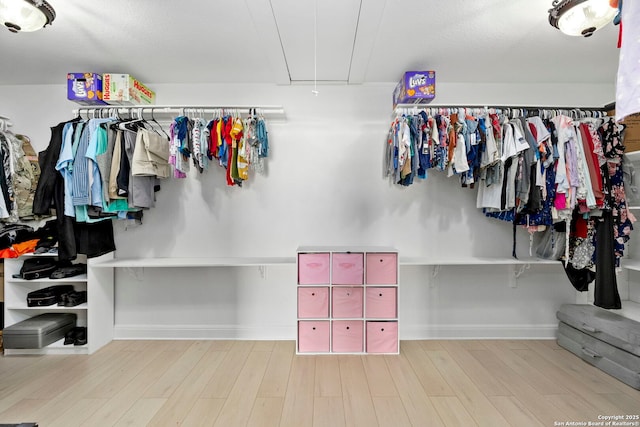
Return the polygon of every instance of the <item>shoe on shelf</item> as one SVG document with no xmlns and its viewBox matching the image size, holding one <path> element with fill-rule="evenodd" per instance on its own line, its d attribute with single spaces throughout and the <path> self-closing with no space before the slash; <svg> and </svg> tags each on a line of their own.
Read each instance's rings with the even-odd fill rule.
<svg viewBox="0 0 640 427">
<path fill-rule="evenodd" d="M 69 307 L 73 307 L 87 302 L 87 291 L 75 291 L 70 293 L 66 294 L 66 298 L 64 300 L 64 306 Z"/>
<path fill-rule="evenodd" d="M 78 327 L 76 326 L 65 334 L 64 345 L 70 345 L 81 346 L 87 344 L 87 327 Z"/>
<path fill-rule="evenodd" d="M 74 343 L 75 346 L 79 346 L 86 345 L 87 343 L 87 328 L 85 327 L 75 327 L 76 331 Z"/>
<path fill-rule="evenodd" d="M 75 344 L 76 338 L 76 327 L 74 327 L 74 328 L 70 330 L 65 334 L 64 345 L 68 345 Z"/>
<path fill-rule="evenodd" d="M 68 299 L 68 297 L 69 293 L 64 293 L 60 295 L 60 298 L 57 304 L 59 306 L 66 306 Z"/>
</svg>

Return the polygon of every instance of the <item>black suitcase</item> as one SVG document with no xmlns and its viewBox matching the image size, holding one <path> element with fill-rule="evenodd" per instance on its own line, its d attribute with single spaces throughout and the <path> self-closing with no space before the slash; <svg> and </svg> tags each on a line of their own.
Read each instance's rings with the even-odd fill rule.
<svg viewBox="0 0 640 427">
<path fill-rule="evenodd" d="M 24 261 L 19 274 L 14 275 L 15 278 L 19 278 L 27 280 L 33 280 L 45 278 L 49 278 L 50 274 L 58 267 L 57 261 L 52 258 L 29 258 Z"/>
<path fill-rule="evenodd" d="M 30 292 L 27 295 L 27 303 L 28 307 L 37 307 L 54 305 L 62 301 L 62 294 L 75 291 L 73 285 L 56 285 Z"/>
</svg>

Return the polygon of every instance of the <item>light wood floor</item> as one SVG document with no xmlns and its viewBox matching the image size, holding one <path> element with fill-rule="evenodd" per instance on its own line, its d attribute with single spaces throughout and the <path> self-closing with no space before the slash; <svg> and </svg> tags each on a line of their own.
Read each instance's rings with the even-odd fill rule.
<svg viewBox="0 0 640 427">
<path fill-rule="evenodd" d="M 569 421 L 598 421 L 598 415 L 640 415 L 640 393 L 577 358 L 551 341 L 402 341 L 400 356 L 295 356 L 293 341 L 115 341 L 91 356 L 0 356 L 0 423 L 35 421 L 42 426 L 242 426 L 348 426 L 491 426 L 552 426 Z"/>
</svg>

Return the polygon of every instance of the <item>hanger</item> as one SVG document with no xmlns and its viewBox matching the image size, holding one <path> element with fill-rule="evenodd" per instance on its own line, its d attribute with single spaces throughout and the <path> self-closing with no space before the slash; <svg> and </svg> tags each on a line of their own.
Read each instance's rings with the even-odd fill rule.
<svg viewBox="0 0 640 427">
<path fill-rule="evenodd" d="M 152 122 L 156 124 L 158 127 L 166 137 L 168 139 L 170 139 L 169 135 L 167 133 L 164 129 L 157 121 L 154 116 L 154 113 L 155 109 L 153 108 L 151 108 L 151 118 Z M 155 130 L 152 125 L 151 128 Z M 156 132 L 159 134 L 157 131 Z"/>
</svg>

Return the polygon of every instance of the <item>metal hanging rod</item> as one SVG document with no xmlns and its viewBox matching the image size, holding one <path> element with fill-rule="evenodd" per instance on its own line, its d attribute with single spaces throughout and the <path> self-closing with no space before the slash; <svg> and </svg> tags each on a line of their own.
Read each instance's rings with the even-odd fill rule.
<svg viewBox="0 0 640 427">
<path fill-rule="evenodd" d="M 532 105 L 526 106 L 502 105 L 498 106 L 480 105 L 445 105 L 423 104 L 397 104 L 394 110 L 396 113 L 427 110 L 435 111 L 450 110 L 456 112 L 461 109 L 465 109 L 473 111 L 487 111 L 494 110 L 499 112 L 512 111 L 521 111 L 525 114 L 529 114 L 541 111 L 580 112 L 597 112 L 606 117 L 607 106 L 597 107 L 582 107 L 550 106 L 536 106 Z"/>
<path fill-rule="evenodd" d="M 551 109 L 566 110 L 577 109 L 599 111 L 609 109 L 608 106 L 595 107 L 561 106 L 553 106 L 549 105 L 545 106 L 535 105 L 513 105 L 503 104 L 499 105 L 477 104 L 434 104 L 436 103 L 422 104 L 407 103 L 403 104 L 397 104 L 396 107 L 403 108 L 417 107 L 418 108 L 432 108 L 430 107 L 439 108 L 487 108 L 502 109 L 506 108 L 517 109 Z"/>
<path fill-rule="evenodd" d="M 141 118 L 146 114 L 152 114 L 154 118 L 162 119 L 171 118 L 182 115 L 188 115 L 230 113 L 234 113 L 242 115 L 247 115 L 254 111 L 258 114 L 265 116 L 271 120 L 284 121 L 286 118 L 284 110 L 282 106 L 267 105 L 223 105 L 219 106 L 185 105 L 150 105 L 146 106 L 136 105 L 128 106 L 107 105 L 103 106 L 91 106 L 81 107 L 73 111 L 73 114 L 80 116 L 83 114 L 90 116 L 103 117 L 107 115 L 122 115 L 137 116 Z"/>
</svg>

